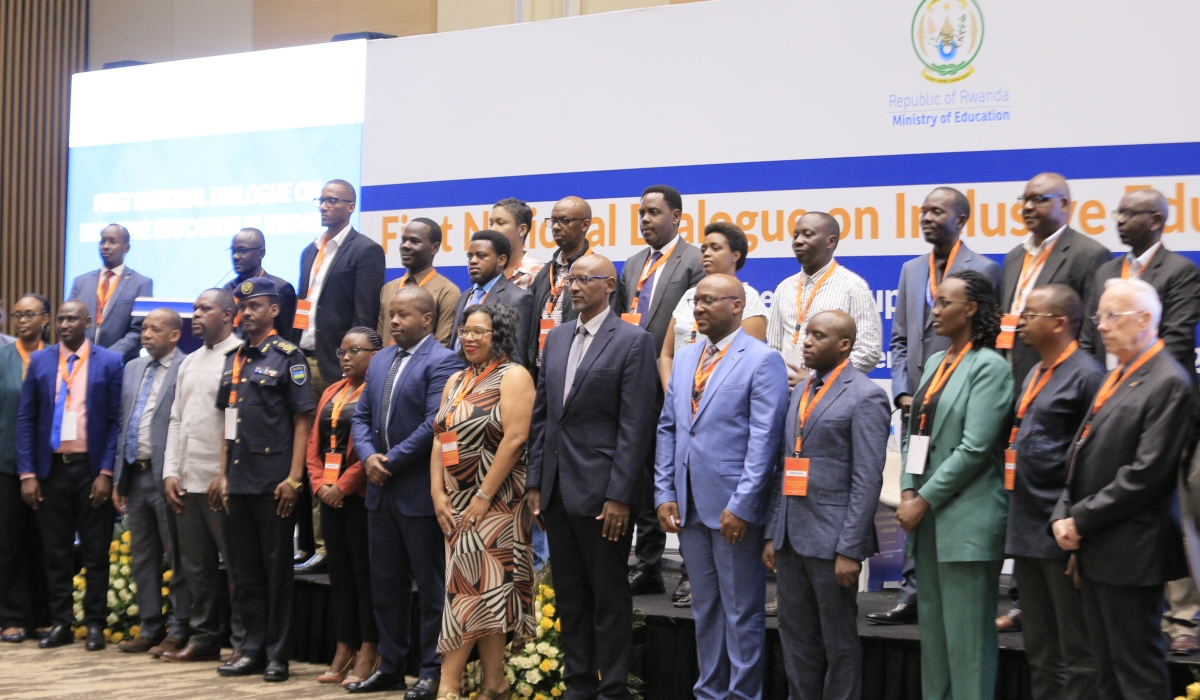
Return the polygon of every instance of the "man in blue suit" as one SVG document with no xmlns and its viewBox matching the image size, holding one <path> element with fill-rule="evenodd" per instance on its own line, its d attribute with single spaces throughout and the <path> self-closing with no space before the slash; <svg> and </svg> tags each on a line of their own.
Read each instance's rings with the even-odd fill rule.
<svg viewBox="0 0 1200 700">
<path fill-rule="evenodd" d="M 405 286 L 391 299 L 389 307 L 391 335 L 396 344 L 377 353 L 371 361 L 366 378 L 366 395 L 359 401 L 352 422 L 353 442 L 369 478 L 367 497 L 372 592 L 379 633 L 380 666 L 369 678 L 348 685 L 350 693 L 405 689 L 404 668 L 410 646 L 414 641 L 420 648 L 421 662 L 418 683 L 405 694 L 409 700 L 433 699 L 439 686 L 441 664 L 436 650 L 441 627 L 445 589 L 444 536 L 438 525 L 432 501 L 429 460 L 433 442 L 432 421 L 438 411 L 446 380 L 465 363 L 431 336 L 435 321 L 436 300 L 420 286 Z M 411 589 L 415 578 L 421 616 L 419 640 L 410 640 Z"/>
<path fill-rule="evenodd" d="M 812 318 L 803 349 L 805 366 L 814 371 L 807 383 L 798 384 L 789 402 L 782 444 L 783 466 L 771 492 L 770 517 L 762 559 L 779 574 L 779 625 L 790 697 L 856 700 L 861 696 L 862 656 L 857 627 L 857 593 L 862 561 L 877 552 L 874 516 L 881 489 L 890 424 L 888 397 L 884 391 L 847 363 L 857 335 L 854 319 L 840 311 L 828 311 Z"/>
<path fill-rule="evenodd" d="M 122 365 L 121 356 L 88 342 L 85 332 L 92 321 L 83 302 L 67 301 L 60 306 L 56 320 L 60 343 L 32 354 L 22 390 L 16 430 L 16 457 L 23 501 L 34 509 L 43 540 L 52 630 L 39 644 L 46 649 L 73 642 L 73 576 L 77 573 L 73 561 L 73 543 L 78 532 L 83 566 L 87 568 L 84 603 L 87 649 L 92 652 L 105 648 L 103 629 L 108 612 L 106 598 L 109 582 L 108 553 L 113 531 L 112 478 L 120 424 Z"/>
<path fill-rule="evenodd" d="M 130 235 L 126 228 L 117 224 L 111 224 L 101 231 L 99 250 L 103 267 L 76 277 L 67 298 L 83 302 L 95 324 L 87 328 L 87 340 L 119 354 L 126 363 L 139 355 L 141 347 L 140 339 L 143 320 L 132 315 L 135 298 L 152 296 L 152 280 L 127 267 L 123 262 L 130 249 Z"/>
<path fill-rule="evenodd" d="M 665 532 L 680 533 L 680 548 L 690 576 L 700 676 L 693 689 L 696 698 L 761 698 L 765 656 L 765 568 L 761 557 L 769 491 L 776 465 L 788 396 L 788 374 L 781 356 L 740 329 L 745 298 L 741 282 L 727 275 L 709 275 L 697 286 L 694 315 L 698 332 L 707 336 L 707 342 L 690 344 L 677 354 L 658 426 L 655 475 L 655 503 L 660 524 Z"/>
</svg>

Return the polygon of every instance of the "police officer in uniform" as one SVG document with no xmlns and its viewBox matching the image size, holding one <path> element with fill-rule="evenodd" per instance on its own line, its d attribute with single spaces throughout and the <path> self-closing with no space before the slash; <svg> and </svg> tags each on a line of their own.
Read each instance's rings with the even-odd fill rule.
<svg viewBox="0 0 1200 700">
<path fill-rule="evenodd" d="M 262 672 L 266 681 L 288 680 L 289 632 L 293 593 L 292 541 L 297 493 L 302 487 L 306 442 L 315 405 L 309 384 L 308 365 L 299 347 L 277 336 L 272 324 L 279 311 L 278 287 L 271 279 L 259 276 L 242 282 L 235 290 L 246 341 L 228 354 L 216 405 L 225 412 L 225 448 L 221 462 L 220 494 L 229 519 L 225 532 L 228 563 L 237 582 L 236 597 L 246 631 L 239 660 L 217 668 L 222 676 L 242 676 Z"/>
</svg>

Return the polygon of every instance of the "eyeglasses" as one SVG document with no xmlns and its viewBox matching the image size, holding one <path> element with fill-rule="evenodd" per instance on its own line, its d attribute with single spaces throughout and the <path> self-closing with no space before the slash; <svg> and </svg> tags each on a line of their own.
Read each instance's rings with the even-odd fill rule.
<svg viewBox="0 0 1200 700">
<path fill-rule="evenodd" d="M 967 300 L 952 300 L 938 297 L 933 301 L 933 309 L 943 309 L 952 304 L 962 304 L 971 303 Z"/>
<path fill-rule="evenodd" d="M 1119 209 L 1111 212 L 1111 218 L 1117 221 L 1128 220 L 1139 214 L 1145 214 L 1152 215 L 1160 212 L 1145 210 Z"/>
<path fill-rule="evenodd" d="M 320 207 L 323 205 L 335 206 L 339 203 L 344 203 L 353 204 L 355 200 L 333 197 L 322 197 L 318 198 L 314 198 L 313 200 L 315 207 Z"/>
<path fill-rule="evenodd" d="M 481 339 L 489 333 L 495 333 L 492 329 L 481 328 L 479 327 L 474 328 L 462 327 L 457 328 L 457 336 L 462 339 Z"/>
<path fill-rule="evenodd" d="M 31 320 L 39 316 L 47 315 L 43 312 L 28 312 L 22 313 L 18 312 L 14 312 L 11 317 L 17 321 L 27 320 L 25 319 Z"/>
<path fill-rule="evenodd" d="M 1124 312 L 1103 312 L 1092 316 L 1090 320 L 1098 327 L 1103 322 L 1112 323 L 1116 321 L 1118 317 L 1143 313 L 1148 313 L 1141 311 L 1128 311 Z"/>
<path fill-rule="evenodd" d="M 1057 194 L 1038 194 L 1024 195 L 1024 194 L 1017 197 L 1017 201 L 1035 206 L 1039 205 L 1054 199 L 1065 199 L 1065 195 Z"/>
<path fill-rule="evenodd" d="M 1037 317 L 1057 318 L 1065 316 L 1059 314 L 1043 313 L 1037 313 L 1026 311 L 1020 314 L 1020 318 L 1028 322 L 1029 318 Z"/>
<path fill-rule="evenodd" d="M 558 217 L 548 217 L 543 220 L 552 227 L 558 225 L 562 227 L 566 227 L 575 221 L 584 221 L 584 218 Z"/>
<path fill-rule="evenodd" d="M 253 247 L 239 246 L 237 247 L 231 247 L 227 249 L 230 253 L 237 255 L 245 255 L 253 251 L 262 250 L 265 248 L 261 247 Z"/>
<path fill-rule="evenodd" d="M 568 286 L 573 285 L 583 286 L 587 284 L 592 280 L 598 280 L 611 279 L 610 277 L 604 276 L 575 275 L 566 277 L 564 281 Z"/>
<path fill-rule="evenodd" d="M 695 297 L 695 307 L 698 308 L 704 307 L 705 308 L 709 307 L 721 301 L 738 299 L 736 296 L 727 295 L 718 297 L 709 296 L 701 297 Z"/>
<path fill-rule="evenodd" d="M 349 356 L 352 359 L 362 352 L 375 352 L 379 350 L 379 348 L 365 348 L 354 346 L 348 349 L 340 348 L 335 349 L 335 356 L 339 359 Z"/>
</svg>

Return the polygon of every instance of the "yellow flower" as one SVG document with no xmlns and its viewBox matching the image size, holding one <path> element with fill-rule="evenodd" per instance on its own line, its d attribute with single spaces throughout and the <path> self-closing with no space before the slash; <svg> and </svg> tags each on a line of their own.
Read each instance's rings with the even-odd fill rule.
<svg viewBox="0 0 1200 700">
<path fill-rule="evenodd" d="M 556 611 L 555 606 L 551 604 L 547 604 L 542 607 L 542 612 L 543 616 L 549 617 L 553 617 Z"/>
<path fill-rule="evenodd" d="M 554 629 L 557 631 L 561 632 L 562 628 L 561 627 L 561 619 L 555 621 L 554 625 Z"/>
<path fill-rule="evenodd" d="M 121 565 L 131 565 L 131 557 L 128 555 L 124 555 L 118 558 Z"/>
<path fill-rule="evenodd" d="M 119 559 L 117 554 L 110 554 L 109 560 L 111 564 L 115 564 L 119 561 L 117 560 Z"/>
<path fill-rule="evenodd" d="M 112 639 L 112 633 L 111 629 L 106 628 L 103 632 L 106 641 L 111 641 Z"/>
<path fill-rule="evenodd" d="M 534 700 L 548 700 L 546 696 L 540 693 L 539 693 L 534 696 Z"/>
<path fill-rule="evenodd" d="M 74 635 L 76 639 L 82 639 L 86 637 L 87 632 L 86 627 L 81 626 L 74 629 Z"/>
<path fill-rule="evenodd" d="M 550 692 L 553 697 L 558 697 L 562 695 L 562 691 L 555 687 L 556 688 L 552 688 Z"/>
<path fill-rule="evenodd" d="M 1189 685 L 1185 688 L 1186 696 L 1186 700 L 1193 700 L 1200 697 L 1200 682 L 1196 682 Z"/>
<path fill-rule="evenodd" d="M 162 579 L 164 583 L 168 583 L 172 580 L 173 574 L 173 570 L 168 570 L 163 574 Z"/>
<path fill-rule="evenodd" d="M 539 624 L 543 629 L 548 630 L 554 626 L 554 622 L 549 618 L 543 617 Z"/>
<path fill-rule="evenodd" d="M 119 632 L 111 634 L 111 642 L 116 643 L 121 642 L 124 637 L 123 633 Z"/>
<path fill-rule="evenodd" d="M 161 590 L 161 595 L 165 597 L 169 595 L 170 591 L 168 587 L 164 586 Z"/>
<path fill-rule="evenodd" d="M 552 670 L 552 666 L 550 660 L 544 659 L 539 666 L 541 671 L 547 673 Z"/>
<path fill-rule="evenodd" d="M 115 540 L 110 543 L 110 550 L 109 548 L 110 553 L 114 553 L 118 552 L 120 546 L 118 542 Z"/>
<path fill-rule="evenodd" d="M 122 533 L 120 538 L 123 543 L 131 543 L 131 533 L 127 530 Z"/>
<path fill-rule="evenodd" d="M 120 553 L 124 555 L 130 554 L 131 550 L 131 544 L 121 544 L 119 548 Z"/>
<path fill-rule="evenodd" d="M 130 627 L 129 634 L 132 639 L 133 638 L 140 636 L 140 625 L 134 625 Z"/>
<path fill-rule="evenodd" d="M 87 571 L 87 569 L 86 567 L 82 567 L 80 571 L 80 575 L 86 575 Z"/>
</svg>

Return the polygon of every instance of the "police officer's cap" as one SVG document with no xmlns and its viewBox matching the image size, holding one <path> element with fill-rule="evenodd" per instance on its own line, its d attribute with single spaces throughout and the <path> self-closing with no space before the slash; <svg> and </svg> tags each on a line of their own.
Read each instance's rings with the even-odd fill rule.
<svg viewBox="0 0 1200 700">
<path fill-rule="evenodd" d="M 239 284 L 234 291 L 234 296 L 237 301 L 242 301 L 253 297 L 264 296 L 279 296 L 277 285 L 270 279 L 263 277 L 255 277 L 246 280 Z"/>
</svg>

